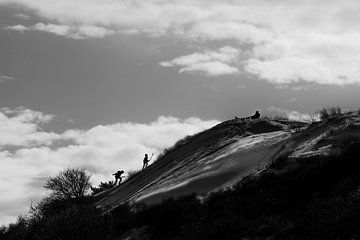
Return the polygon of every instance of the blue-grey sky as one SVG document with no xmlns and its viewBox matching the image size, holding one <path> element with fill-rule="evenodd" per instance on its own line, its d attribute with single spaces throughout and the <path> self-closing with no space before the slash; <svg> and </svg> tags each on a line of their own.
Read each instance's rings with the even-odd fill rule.
<svg viewBox="0 0 360 240">
<path fill-rule="evenodd" d="M 142 154 L 149 151 L 160 151 L 182 137 L 212 126 L 220 121 L 239 116 L 248 115 L 257 110 L 264 114 L 276 113 L 304 119 L 322 107 L 334 105 L 353 110 L 359 108 L 360 76 L 360 4 L 354 0 L 307 0 L 303 1 L 283 0 L 270 1 L 260 0 L 210 0 L 161 1 L 155 0 L 128 1 L 112 0 L 56 0 L 0 0 L 0 195 L 8 197 L 0 199 L 0 224 L 13 221 L 17 215 L 26 212 L 31 199 L 38 200 L 44 193 L 40 188 L 45 178 L 66 167 L 86 167 L 93 174 L 94 184 L 108 180 L 117 168 L 136 169 L 140 167 Z"/>
</svg>

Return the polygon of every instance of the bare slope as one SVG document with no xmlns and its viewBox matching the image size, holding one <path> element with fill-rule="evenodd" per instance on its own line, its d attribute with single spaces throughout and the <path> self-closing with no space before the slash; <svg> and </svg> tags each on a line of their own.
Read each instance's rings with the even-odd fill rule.
<svg viewBox="0 0 360 240">
<path fill-rule="evenodd" d="M 244 122 L 236 120 L 231 120 L 220 124 L 191 138 L 184 144 L 169 152 L 161 159 L 152 164 L 145 170 L 141 172 L 121 185 L 104 193 L 97 205 L 104 207 L 113 207 L 126 201 L 144 201 L 148 203 L 159 201 L 162 197 L 176 196 L 193 192 L 202 193 L 207 193 L 221 187 L 229 186 L 246 174 L 257 169 L 264 163 L 271 159 L 281 151 L 284 140 L 291 136 L 289 126 L 276 121 L 260 120 L 249 122 Z"/>
<path fill-rule="evenodd" d="M 103 207 L 113 207 L 124 202 L 143 201 L 147 203 L 157 202 L 166 197 L 183 195 L 195 192 L 199 194 L 206 193 L 222 188 L 231 186 L 250 173 L 257 174 L 264 170 L 265 166 L 280 156 L 285 154 L 296 163 L 297 159 L 314 155 L 330 154 L 336 147 L 338 142 L 351 141 L 360 138 L 360 120 L 357 114 L 349 114 L 309 125 L 303 123 L 280 121 L 260 120 L 245 122 L 238 120 L 227 121 L 192 137 L 141 172 L 121 185 L 102 194 L 97 205 Z"/>
</svg>

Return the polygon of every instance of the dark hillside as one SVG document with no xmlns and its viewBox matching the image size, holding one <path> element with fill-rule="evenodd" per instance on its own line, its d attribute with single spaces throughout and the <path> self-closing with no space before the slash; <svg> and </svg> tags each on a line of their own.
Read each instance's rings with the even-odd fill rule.
<svg viewBox="0 0 360 240">
<path fill-rule="evenodd" d="M 80 239 L 95 240 L 151 240 L 250 239 L 256 240 L 265 239 L 277 240 L 290 239 L 298 240 L 309 239 L 325 240 L 332 239 L 351 240 L 360 238 L 360 119 L 358 115 L 349 114 L 306 125 L 276 121 L 260 120 L 249 122 L 229 121 L 182 141 L 147 169 L 139 173 L 120 186 L 93 197 L 63 200 L 46 198 L 31 210 L 29 216 L 20 218 L 17 223 L 5 228 L 0 228 L 0 239 L 9 240 Z M 230 184 L 213 189 L 208 187 L 217 185 L 232 173 Z M 156 186 L 165 186 L 185 182 L 185 184 L 161 191 Z M 137 201 L 135 197 L 145 193 L 149 195 Z"/>
<path fill-rule="evenodd" d="M 302 160 L 298 166 L 288 171 L 277 174 L 278 166 L 270 168 L 259 177 L 248 177 L 231 190 L 214 193 L 201 204 L 194 195 L 177 199 L 169 199 L 158 205 L 146 207 L 135 214 L 138 221 L 148 227 L 149 239 L 359 239 L 360 229 L 360 162 L 358 158 L 360 151 L 360 143 L 345 148 L 342 153 L 331 157 L 312 157 Z"/>
</svg>

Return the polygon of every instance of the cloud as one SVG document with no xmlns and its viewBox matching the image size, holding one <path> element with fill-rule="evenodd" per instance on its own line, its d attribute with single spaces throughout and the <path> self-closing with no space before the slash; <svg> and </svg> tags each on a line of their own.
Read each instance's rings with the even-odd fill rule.
<svg viewBox="0 0 360 240">
<path fill-rule="evenodd" d="M 86 130 L 76 129 L 69 129 L 61 133 L 55 133 L 42 130 L 43 126 L 57 117 L 24 108 L 9 109 L 4 107 L 0 112 L 0 193 L 2 197 L 0 201 L 0 224 L 15 220 L 16 216 L 27 211 L 31 200 L 39 200 L 45 193 L 41 186 L 47 177 L 55 175 L 59 170 L 70 167 L 85 167 L 92 175 L 92 181 L 95 186 L 101 181 L 113 180 L 111 174 L 118 169 L 132 170 L 141 168 L 144 153 L 160 153 L 163 149 L 171 146 L 178 140 L 186 136 L 191 135 L 216 125 L 218 121 L 205 121 L 195 117 L 183 119 L 167 116 L 160 116 L 154 121 L 147 123 L 124 122 L 107 125 L 99 125 Z"/>
<path fill-rule="evenodd" d="M 140 34 L 140 31 L 136 29 L 128 29 L 120 31 L 121 33 L 129 35 L 135 35 Z"/>
<path fill-rule="evenodd" d="M 73 39 L 97 38 L 102 38 L 106 36 L 116 33 L 112 30 L 107 29 L 102 27 L 92 26 L 85 26 L 71 27 L 64 25 L 47 24 L 41 23 L 37 23 L 31 28 L 34 30 L 47 32 Z"/>
<path fill-rule="evenodd" d="M 308 122 L 320 120 L 318 114 L 306 114 L 298 112 L 299 111 L 285 109 L 272 106 L 270 106 L 267 110 L 267 111 L 270 116 L 277 117 L 275 116 L 285 117 L 292 121 L 297 121 Z"/>
<path fill-rule="evenodd" d="M 115 34 L 115 31 L 101 27 L 93 26 L 90 25 L 74 26 L 51 24 L 38 23 L 28 27 L 21 25 L 8 26 L 3 29 L 22 32 L 27 31 L 38 31 L 51 33 L 60 36 L 73 39 L 99 38 L 102 38 L 111 35 Z"/>
<path fill-rule="evenodd" d="M 29 110 L 31 109 L 19 108 L 14 109 L 4 108 L 0 108 L 0 151 L 3 147 L 10 146 L 14 147 L 23 146 L 29 147 L 31 146 L 44 145 L 48 145 L 55 140 L 60 139 L 59 135 L 52 132 L 45 132 L 41 130 L 41 126 L 47 123 L 53 119 L 53 115 L 47 115 L 40 112 Z"/>
<path fill-rule="evenodd" d="M 340 2 L 335 0 L 314 0 L 310 1 L 278 0 L 274 1 L 258 0 L 249 1 L 215 0 L 211 1 L 203 0 L 168 1 L 146 0 L 125 1 L 109 0 L 105 1 L 87 0 L 60 0 L 55 3 L 44 0 L 0 0 L 0 4 L 21 4 L 36 11 L 39 16 L 60 25 L 56 27 L 49 24 L 41 27 L 45 31 L 67 33 L 67 37 L 78 38 L 85 38 L 89 36 L 103 36 L 114 31 L 126 34 L 144 34 L 154 37 L 166 35 L 182 39 L 198 45 L 216 41 L 233 41 L 234 47 L 246 50 L 238 63 L 245 71 L 269 82 L 275 84 L 288 84 L 301 81 L 323 84 L 345 85 L 350 84 L 360 84 L 360 30 L 357 25 L 360 19 L 357 9 L 360 5 L 357 0 L 345 0 Z M 213 62 L 202 62 L 189 68 L 185 67 L 182 72 L 200 71 L 211 76 L 220 75 L 223 71 L 228 74 L 237 72 L 234 67 L 219 61 Z M 81 34 L 77 34 L 78 30 L 76 26 L 95 26 L 109 29 L 86 30 Z M 68 26 L 73 30 L 61 29 L 62 25 Z M 213 67 L 222 71 L 208 72 Z M 24 29 L 21 25 L 16 25 L 19 30 Z"/>
<path fill-rule="evenodd" d="M 0 75 L 0 83 L 3 83 L 9 81 L 9 80 L 13 80 L 15 78 L 10 76 L 4 75 Z"/>
<path fill-rule="evenodd" d="M 25 26 L 23 25 L 12 25 L 14 26 L 9 26 L 3 27 L 3 29 L 8 30 L 14 31 L 23 32 L 29 29 Z"/>
<path fill-rule="evenodd" d="M 209 76 L 215 76 L 235 74 L 239 73 L 239 69 L 231 65 L 239 58 L 240 50 L 229 46 L 225 46 L 215 51 L 205 51 L 202 53 L 195 53 L 188 55 L 178 57 L 170 61 L 160 62 L 160 65 L 164 67 L 171 67 L 180 66 L 179 73 L 194 72 L 198 72 L 203 73 Z"/>
</svg>

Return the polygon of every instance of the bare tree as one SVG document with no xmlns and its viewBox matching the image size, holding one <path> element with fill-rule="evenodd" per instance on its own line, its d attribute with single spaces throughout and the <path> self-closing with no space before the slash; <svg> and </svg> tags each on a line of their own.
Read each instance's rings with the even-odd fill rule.
<svg viewBox="0 0 360 240">
<path fill-rule="evenodd" d="M 45 184 L 44 183 L 44 188 L 52 191 L 52 196 L 59 198 L 63 198 L 67 199 L 78 198 L 84 197 L 88 190 L 90 189 L 91 185 L 89 181 L 90 180 L 90 176 L 85 170 L 81 169 L 68 169 L 59 172 L 58 176 L 48 178 Z"/>
</svg>

